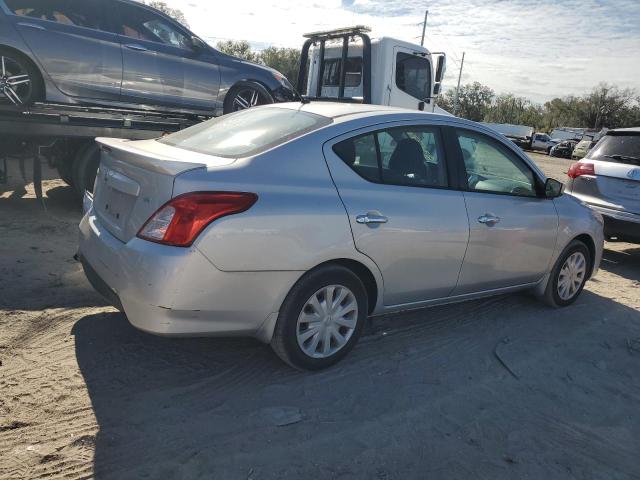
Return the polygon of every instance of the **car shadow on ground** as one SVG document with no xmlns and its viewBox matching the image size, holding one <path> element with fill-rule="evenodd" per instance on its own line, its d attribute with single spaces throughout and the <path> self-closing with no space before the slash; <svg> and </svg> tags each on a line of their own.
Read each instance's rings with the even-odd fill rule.
<svg viewBox="0 0 640 480">
<path fill-rule="evenodd" d="M 558 310 L 547 308 L 528 295 L 510 295 L 374 319 L 356 348 L 339 366 L 317 373 L 298 372 L 281 363 L 268 347 L 250 339 L 177 339 L 156 337 L 135 330 L 119 312 L 96 314 L 81 318 L 74 327 L 77 360 L 89 391 L 99 429 L 95 442 L 95 478 L 386 478 L 567 478 L 633 478 L 640 474 L 637 458 L 640 430 L 637 402 L 640 397 L 639 353 L 630 341 L 640 337 L 640 312 L 587 291 L 574 306 Z"/>
<path fill-rule="evenodd" d="M 636 245 L 628 244 L 629 248 L 618 250 L 610 249 L 614 244 L 606 241 L 601 264 L 602 269 L 631 280 L 640 282 L 640 245 Z"/>
</svg>

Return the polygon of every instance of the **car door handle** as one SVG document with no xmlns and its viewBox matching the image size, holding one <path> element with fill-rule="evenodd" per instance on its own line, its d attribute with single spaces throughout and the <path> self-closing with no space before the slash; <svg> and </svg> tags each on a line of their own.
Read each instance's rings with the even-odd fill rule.
<svg viewBox="0 0 640 480">
<path fill-rule="evenodd" d="M 36 24 L 24 22 L 19 22 L 18 25 L 24 27 L 30 28 L 38 30 L 42 30 L 43 31 L 47 29 L 43 26 Z"/>
<path fill-rule="evenodd" d="M 382 215 L 374 214 L 372 213 L 368 213 L 364 215 L 358 215 L 356 218 L 356 222 L 360 224 L 380 224 L 388 222 L 388 218 Z"/>
<path fill-rule="evenodd" d="M 485 214 L 478 217 L 478 222 L 481 223 L 486 224 L 490 226 L 495 225 L 495 224 L 500 222 L 500 218 L 490 214 Z"/>
<path fill-rule="evenodd" d="M 125 47 L 132 50 L 141 51 L 146 51 L 149 50 L 145 47 L 141 45 L 137 44 L 125 44 Z"/>
</svg>

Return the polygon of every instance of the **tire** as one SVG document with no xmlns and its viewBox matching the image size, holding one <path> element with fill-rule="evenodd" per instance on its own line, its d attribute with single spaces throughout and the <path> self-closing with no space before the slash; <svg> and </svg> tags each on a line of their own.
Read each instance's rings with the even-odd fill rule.
<svg viewBox="0 0 640 480">
<path fill-rule="evenodd" d="M 242 110 L 254 106 L 274 103 L 274 99 L 265 87 L 258 83 L 249 81 L 240 83 L 231 88 L 227 94 L 224 101 L 224 114 Z"/>
<path fill-rule="evenodd" d="M 60 162 L 56 164 L 56 168 L 59 174 L 61 179 L 68 185 L 73 187 L 72 163 L 73 162 Z"/>
<path fill-rule="evenodd" d="M 293 287 L 282 304 L 271 343 L 272 348 L 281 359 L 293 367 L 302 370 L 319 370 L 331 366 L 347 355 L 357 342 L 367 317 L 368 300 L 366 290 L 357 275 L 347 268 L 337 265 L 322 267 L 305 274 Z M 327 297 L 327 290 L 336 303 L 344 293 L 344 299 L 333 309 L 334 314 L 351 309 L 348 313 L 340 317 L 340 324 L 324 313 L 322 299 Z M 341 342 L 332 332 L 334 327 L 344 340 L 341 347 Z M 315 297 L 317 307 L 312 307 L 311 300 Z M 329 347 L 325 350 L 325 341 L 327 337 Z M 311 322 L 305 322 L 304 319 L 315 319 Z M 313 357 L 309 352 L 315 352 Z"/>
<path fill-rule="evenodd" d="M 0 47 L 0 104 L 7 104 L 19 106 L 26 106 L 31 104 L 44 98 L 44 87 L 39 70 L 28 60 L 24 56 L 6 48 Z M 4 71 L 2 66 L 4 62 Z"/>
<path fill-rule="evenodd" d="M 81 198 L 84 194 L 85 190 L 92 192 L 100 160 L 100 151 L 98 145 L 94 142 L 90 142 L 78 148 L 73 162 L 72 171 L 72 183 L 76 191 Z"/>
<path fill-rule="evenodd" d="M 551 272 L 550 277 L 544 295 L 544 302 L 553 308 L 569 306 L 576 301 L 582 291 L 590 273 L 591 265 L 591 256 L 589 251 L 585 244 L 577 240 L 573 240 L 565 249 L 558 259 Z M 567 271 L 562 271 L 569 259 L 576 254 L 578 259 L 581 254 L 584 262 L 584 270 L 577 288 L 567 297 L 563 297 L 560 292 L 559 283 L 561 280 L 561 274 L 567 275 Z M 569 275 L 569 280 L 576 278 Z"/>
<path fill-rule="evenodd" d="M 547 152 L 546 150 L 547 155 L 551 155 L 551 147 L 547 148 Z"/>
</svg>

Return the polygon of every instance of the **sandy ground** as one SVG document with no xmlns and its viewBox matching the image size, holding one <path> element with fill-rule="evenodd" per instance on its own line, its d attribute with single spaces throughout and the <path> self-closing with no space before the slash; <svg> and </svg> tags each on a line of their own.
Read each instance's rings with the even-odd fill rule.
<svg viewBox="0 0 640 480">
<path fill-rule="evenodd" d="M 0 192 L 0 479 L 73 478 L 346 479 L 471 479 L 621 479 L 640 477 L 640 247 L 622 243 L 607 244 L 602 269 L 575 305 L 559 311 L 546 308 L 528 295 L 511 295 L 372 320 L 356 349 L 338 367 L 316 374 L 295 372 L 278 360 L 268 347 L 250 339 L 167 339 L 144 334 L 131 327 L 124 316 L 108 306 L 91 289 L 73 258 L 80 212 L 70 189 L 59 180 L 45 181 L 45 209 L 35 200 L 31 186 L 21 193 L 15 169 L 11 184 Z M 545 171 L 562 179 L 570 161 L 535 156 Z"/>
</svg>

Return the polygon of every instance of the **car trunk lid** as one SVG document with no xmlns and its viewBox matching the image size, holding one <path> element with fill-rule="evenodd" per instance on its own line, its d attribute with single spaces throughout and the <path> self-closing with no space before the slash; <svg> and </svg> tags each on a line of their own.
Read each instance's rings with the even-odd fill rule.
<svg viewBox="0 0 640 480">
<path fill-rule="evenodd" d="M 163 144 L 154 140 L 130 141 L 119 139 L 99 138 L 95 140 L 101 145 L 101 160 L 94 190 L 93 206 L 96 216 L 108 231 L 121 241 L 126 242 L 133 238 L 149 217 L 160 207 L 172 198 L 174 181 L 177 176 L 189 170 L 226 165 L 232 163 L 233 159 L 216 157 L 188 151 Z"/>
</svg>

